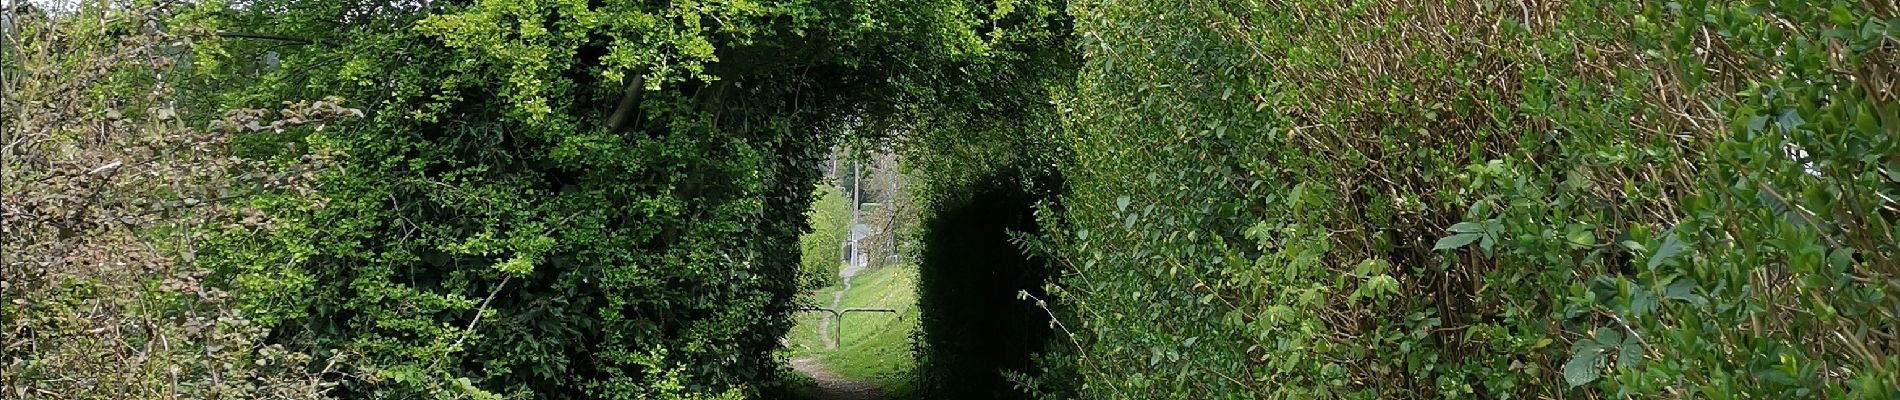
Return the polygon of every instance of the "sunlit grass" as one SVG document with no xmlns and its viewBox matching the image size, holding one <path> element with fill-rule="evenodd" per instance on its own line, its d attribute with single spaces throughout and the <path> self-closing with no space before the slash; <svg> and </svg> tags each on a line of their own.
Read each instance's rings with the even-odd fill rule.
<svg viewBox="0 0 1900 400">
<path fill-rule="evenodd" d="M 844 315 L 843 343 L 835 350 L 827 350 L 817 331 L 820 319 L 830 314 L 821 312 L 803 312 L 797 318 L 797 323 L 788 339 L 787 351 L 791 357 L 815 357 L 825 369 L 845 378 L 874 384 L 889 394 L 900 398 L 909 393 L 914 362 L 911 352 L 910 337 L 917 327 L 916 292 L 916 270 L 908 264 L 861 271 L 853 280 L 853 285 L 838 306 L 840 310 L 850 308 L 886 308 L 896 310 L 900 313 L 851 313 Z M 841 285 L 819 290 L 811 297 L 818 307 L 828 306 L 833 294 Z"/>
</svg>

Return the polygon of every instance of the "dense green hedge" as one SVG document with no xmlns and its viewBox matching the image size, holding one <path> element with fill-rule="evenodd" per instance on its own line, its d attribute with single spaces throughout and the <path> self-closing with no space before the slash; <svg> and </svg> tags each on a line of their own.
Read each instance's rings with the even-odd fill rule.
<svg viewBox="0 0 1900 400">
<path fill-rule="evenodd" d="M 203 198 L 257 221 L 194 233 L 132 225 L 156 214 L 181 227 L 208 207 L 97 213 L 121 231 L 46 225 L 87 189 L 21 185 L 56 201 L 9 219 L 11 246 L 62 260 L 60 241 L 115 241 L 123 251 L 142 233 L 165 238 L 165 254 L 130 270 L 60 279 L 105 293 L 5 300 L 28 317 L 4 321 L 37 339 L 88 336 L 47 347 L 10 343 L 8 378 L 54 380 L 41 361 L 84 356 L 86 342 L 159 343 L 161 359 L 138 368 L 118 396 L 159 393 L 157 365 L 198 359 L 166 345 L 171 331 L 236 333 L 203 345 L 205 360 L 254 360 L 257 367 L 172 370 L 168 379 L 222 393 L 326 393 L 347 398 L 767 398 L 783 372 L 774 353 L 802 289 L 800 247 L 820 155 L 844 132 L 900 133 L 925 206 L 920 391 L 937 397 L 1042 395 L 1094 398 L 1894 398 L 1900 392 L 1900 108 L 1896 108 L 1900 12 L 1890 1 L 1465 2 L 1192 0 L 683 2 L 462 0 L 411 2 L 268 1 L 82 5 L 159 9 L 148 17 L 101 19 L 96 44 L 116 35 L 150 71 L 77 56 L 49 59 L 127 72 L 127 86 L 29 82 L 41 97 L 87 101 L 20 114 L 45 130 L 22 149 L 86 155 L 62 162 L 70 177 L 161 161 L 212 184 L 125 178 L 153 198 Z M 285 130 L 323 117 L 288 107 L 267 125 L 260 110 L 228 115 L 223 135 L 180 148 L 257 168 L 190 168 L 116 139 L 177 140 L 215 115 L 156 116 L 175 100 L 187 110 L 234 109 L 336 95 L 365 112 L 361 122 Z M 152 103 L 86 118 L 46 117 L 123 98 Z M 72 148 L 61 129 L 97 124 L 103 139 Z M 299 183 L 254 194 L 222 180 Z M 37 278 L 7 294 L 66 290 Z M 70 374 L 117 377 L 108 360 Z M 160 79 L 173 56 L 190 77 Z M 1062 316 L 1046 326 L 1031 317 L 1046 309 Z M 67 307 L 67 300 L 140 308 Z M 126 116 L 160 127 L 127 129 Z"/>
<path fill-rule="evenodd" d="M 679 2 L 471 0 L 395 4 L 342 1 L 249 3 L 208 16 L 236 35 L 215 36 L 236 59 L 277 60 L 257 67 L 264 90 L 232 91 L 232 101 L 267 101 L 312 92 L 346 96 L 368 113 L 367 122 L 297 140 L 338 157 L 311 198 L 271 198 L 258 205 L 296 217 L 278 234 L 224 238 L 214 262 L 254 317 L 274 328 L 272 340 L 302 350 L 343 352 L 345 377 L 335 394 L 352 398 L 487 397 L 658 398 L 765 394 L 784 370 L 774 353 L 807 280 L 799 279 L 799 246 L 820 158 L 847 126 L 895 112 L 912 94 L 911 84 L 947 62 L 982 56 L 981 17 L 959 1 Z"/>
<path fill-rule="evenodd" d="M 1900 384 L 1899 270 L 1900 112 L 1895 101 L 1896 12 L 1892 4 L 1853 2 L 1737 2 L 1105 1 L 1083 0 L 1070 5 L 1085 63 L 1072 92 L 1060 97 L 1070 151 L 1059 233 L 1050 236 L 1069 274 L 1062 281 L 1084 398 L 1575 398 L 1587 396 L 1710 398 L 1890 398 Z"/>
</svg>

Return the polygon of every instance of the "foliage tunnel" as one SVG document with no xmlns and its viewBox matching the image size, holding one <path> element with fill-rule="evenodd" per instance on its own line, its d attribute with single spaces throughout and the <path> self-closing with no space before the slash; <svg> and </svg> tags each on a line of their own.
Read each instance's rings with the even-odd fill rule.
<svg viewBox="0 0 1900 400">
<path fill-rule="evenodd" d="M 1896 398 L 1900 378 L 1900 8 L 1891 1 L 1372 1 L 1286 0 L 975 1 L 281 0 L 179 2 L 132 0 L 29 14 L 8 8 L 0 76 L 9 89 L 2 163 L 6 278 L 3 326 L 24 336 L 1 345 L 0 383 L 17 393 L 121 384 L 126 397 L 173 391 L 182 369 L 188 393 L 294 392 L 350 398 L 722 398 L 775 396 L 783 381 L 774 353 L 801 292 L 817 283 L 798 266 L 819 157 L 841 139 L 898 141 L 917 184 L 923 225 L 919 391 L 931 397 L 1228 398 Z M 90 343 L 122 343 L 162 357 L 94 357 Z M 271 372 L 320 372 L 313 387 L 261 383 Z"/>
<path fill-rule="evenodd" d="M 476 0 L 411 3 L 265 1 L 199 11 L 226 30 L 269 33 L 209 36 L 234 70 L 256 69 L 220 101 L 247 103 L 316 93 L 343 97 L 367 111 L 369 121 L 299 139 L 310 148 L 338 155 L 319 183 L 320 198 L 268 197 L 258 202 L 294 222 L 268 235 L 227 235 L 212 261 L 241 294 L 251 314 L 274 327 L 271 340 L 305 350 L 340 349 L 350 368 L 337 393 L 346 397 L 468 396 L 629 398 L 699 395 L 755 395 L 771 389 L 780 376 L 774 353 L 801 290 L 798 242 L 820 157 L 849 125 L 873 123 L 918 97 L 911 83 L 979 54 L 987 43 L 973 31 L 983 13 L 955 1 L 685 2 Z"/>
</svg>

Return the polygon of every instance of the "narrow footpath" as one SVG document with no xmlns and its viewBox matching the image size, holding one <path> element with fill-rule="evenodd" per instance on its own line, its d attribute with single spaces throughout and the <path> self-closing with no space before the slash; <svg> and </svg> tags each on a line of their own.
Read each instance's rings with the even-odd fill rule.
<svg viewBox="0 0 1900 400">
<path fill-rule="evenodd" d="M 882 400 L 889 398 L 874 385 L 869 383 L 847 379 L 827 371 L 812 357 L 801 357 L 790 360 L 790 366 L 795 370 L 812 378 L 816 383 L 816 400 Z M 839 276 L 844 285 L 835 292 L 829 308 L 836 310 L 840 305 L 844 296 L 852 287 L 852 279 L 863 268 L 846 262 L 840 270 Z M 820 341 L 824 343 L 827 349 L 833 350 L 837 349 L 837 341 L 831 338 L 830 318 L 821 318 L 817 328 Z"/>
<path fill-rule="evenodd" d="M 834 292 L 832 301 L 828 308 L 834 310 L 838 310 L 844 296 L 852 287 L 852 279 L 863 267 L 844 263 L 839 274 L 840 279 L 843 284 L 841 288 Z M 820 342 L 824 343 L 828 350 L 836 350 L 838 342 L 829 337 L 832 331 L 830 327 L 831 319 L 822 317 L 817 328 Z"/>
<path fill-rule="evenodd" d="M 797 371 L 811 377 L 816 383 L 816 392 L 814 400 L 884 400 L 889 398 L 873 384 L 843 378 L 823 369 L 816 359 L 811 357 L 801 357 L 790 361 L 790 366 Z"/>
</svg>

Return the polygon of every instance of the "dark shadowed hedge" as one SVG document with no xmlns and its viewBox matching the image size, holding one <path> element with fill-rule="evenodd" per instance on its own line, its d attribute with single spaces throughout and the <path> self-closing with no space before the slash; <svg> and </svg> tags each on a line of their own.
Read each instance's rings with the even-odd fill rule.
<svg viewBox="0 0 1900 400">
<path fill-rule="evenodd" d="M 1026 180 L 1054 181 L 1046 177 L 1025 178 L 1017 173 L 1005 173 L 971 181 L 959 194 L 939 197 L 922 225 L 923 250 L 919 272 L 919 307 L 923 318 L 919 335 L 920 394 L 927 398 L 960 399 L 1025 398 L 1004 376 L 1003 371 L 1033 371 L 1030 355 L 1040 352 L 1049 337 L 1048 313 L 1020 296 L 1021 290 L 1042 298 L 1042 287 L 1051 270 L 1045 261 L 1031 257 L 1010 240 L 1013 233 L 1033 234 L 1040 231 L 1033 209 L 1045 197 L 1025 187 Z"/>
</svg>

